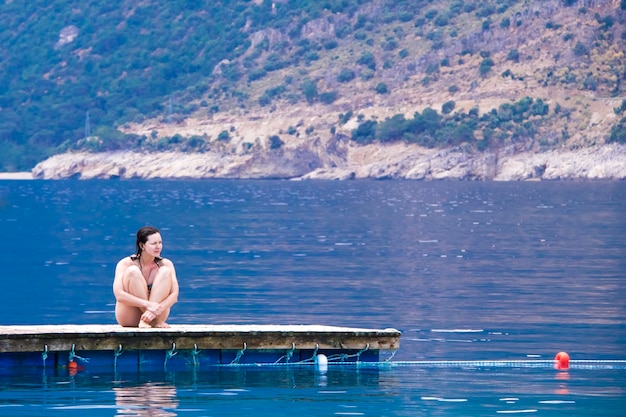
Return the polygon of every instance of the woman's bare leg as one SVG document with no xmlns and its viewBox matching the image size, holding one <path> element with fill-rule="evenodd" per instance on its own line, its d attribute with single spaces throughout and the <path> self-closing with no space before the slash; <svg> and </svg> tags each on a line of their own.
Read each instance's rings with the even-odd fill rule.
<svg viewBox="0 0 626 417">
<path fill-rule="evenodd" d="M 160 303 L 166 299 L 171 294 L 173 282 L 170 268 L 164 266 L 159 268 L 158 272 L 154 279 L 151 292 L 150 291 L 149 301 Z M 152 327 L 169 327 L 166 321 L 170 313 L 170 308 L 167 308 L 156 318 L 150 323 Z"/>
<path fill-rule="evenodd" d="M 123 278 L 123 284 L 124 290 L 140 298 L 148 300 L 148 289 L 145 280 L 137 266 L 130 266 L 125 272 Z M 119 324 L 126 327 L 136 327 L 140 324 L 142 315 L 144 311 L 140 308 L 123 304 L 118 302 L 115 309 L 116 317 Z"/>
<path fill-rule="evenodd" d="M 120 303 L 116 303 L 115 312 L 116 318 L 119 325 L 126 327 L 137 327 L 141 317 L 141 312 L 138 308 L 125 305 Z"/>
</svg>

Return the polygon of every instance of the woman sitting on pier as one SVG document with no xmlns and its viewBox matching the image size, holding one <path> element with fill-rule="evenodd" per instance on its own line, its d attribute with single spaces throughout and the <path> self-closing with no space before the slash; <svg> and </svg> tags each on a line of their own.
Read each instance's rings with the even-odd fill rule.
<svg viewBox="0 0 626 417">
<path fill-rule="evenodd" d="M 160 257 L 163 245 L 161 235 L 158 229 L 150 226 L 145 226 L 138 230 L 136 238 L 136 253 L 119 261 L 116 267 L 113 289 L 116 300 L 116 306 L 115 311 L 117 322 L 124 327 L 170 327 L 166 322 L 173 304 L 177 303 L 179 288 L 173 263 L 168 259 Z"/>
</svg>

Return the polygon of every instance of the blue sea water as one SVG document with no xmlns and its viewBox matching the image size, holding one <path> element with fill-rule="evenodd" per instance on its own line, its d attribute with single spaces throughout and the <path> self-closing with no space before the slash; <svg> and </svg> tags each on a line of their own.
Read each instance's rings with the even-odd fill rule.
<svg viewBox="0 0 626 417">
<path fill-rule="evenodd" d="M 332 182 L 238 181 L 0 181 L 0 207 L 3 301 L 0 305 L 0 325 L 114 323 L 112 281 L 116 260 L 134 251 L 134 232 L 147 223 L 162 229 L 165 256 L 175 261 L 182 294 L 171 315 L 171 323 L 218 324 L 320 324 L 380 328 L 394 327 L 402 331 L 401 349 L 384 365 L 332 366 L 323 374 L 310 367 L 216 367 L 215 372 L 91 372 L 88 368 L 74 376 L 60 370 L 25 369 L 20 375 L 0 373 L 0 415 L 343 416 L 451 416 L 515 414 L 589 416 L 622 416 L 626 407 L 626 182 L 527 182 L 523 183 L 374 181 Z M 570 371 L 558 371 L 546 364 L 558 351 L 567 351 L 573 359 Z"/>
</svg>

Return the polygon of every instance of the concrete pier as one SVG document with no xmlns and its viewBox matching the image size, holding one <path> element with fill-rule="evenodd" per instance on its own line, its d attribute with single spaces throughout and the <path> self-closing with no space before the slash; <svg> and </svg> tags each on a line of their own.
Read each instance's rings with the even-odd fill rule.
<svg viewBox="0 0 626 417">
<path fill-rule="evenodd" d="M 151 362 L 163 365 L 163 357 L 170 359 L 180 352 L 180 357 L 188 357 L 186 363 L 196 363 L 198 358 L 202 357 L 204 364 L 261 363 L 272 363 L 282 360 L 286 363 L 306 361 L 319 352 L 344 361 L 378 361 L 380 350 L 394 351 L 399 348 L 401 332 L 394 329 L 371 329 L 313 325 L 173 325 L 167 329 L 145 328 L 127 328 L 116 325 L 32 325 L 28 326 L 0 326 L 0 364 L 10 367 L 45 363 L 48 358 L 57 366 L 64 366 L 74 358 L 94 358 L 99 365 L 117 362 L 125 352 L 124 361 L 131 366 L 145 366 Z"/>
</svg>

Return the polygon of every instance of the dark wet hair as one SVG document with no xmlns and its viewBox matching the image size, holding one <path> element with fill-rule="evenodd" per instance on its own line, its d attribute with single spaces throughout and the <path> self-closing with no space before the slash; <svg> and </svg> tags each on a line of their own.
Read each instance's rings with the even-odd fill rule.
<svg viewBox="0 0 626 417">
<path fill-rule="evenodd" d="M 142 252 L 142 244 L 145 244 L 150 236 L 157 233 L 161 233 L 156 227 L 150 226 L 145 226 L 140 228 L 137 232 L 136 237 L 136 252 L 131 258 L 135 259 L 139 258 Z M 155 262 L 159 262 L 162 258 L 159 257 L 155 259 Z"/>
</svg>

